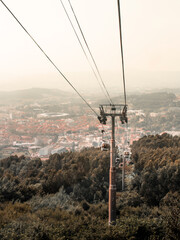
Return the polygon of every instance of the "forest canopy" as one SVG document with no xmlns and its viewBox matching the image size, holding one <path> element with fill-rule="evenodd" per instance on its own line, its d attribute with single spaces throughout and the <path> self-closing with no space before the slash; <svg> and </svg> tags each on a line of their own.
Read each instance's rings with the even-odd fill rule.
<svg viewBox="0 0 180 240">
<path fill-rule="evenodd" d="M 130 177 L 131 181 L 128 181 L 125 192 L 121 192 L 116 201 L 117 205 L 116 210 L 117 218 L 117 222 L 116 226 L 108 228 L 108 208 L 109 152 L 103 152 L 96 148 L 86 149 L 80 152 L 74 152 L 51 155 L 47 161 L 42 161 L 38 158 L 32 159 L 23 157 L 11 156 L 0 161 L 0 237 L 2 240 L 15 239 L 70 239 L 74 240 L 79 239 L 109 239 L 114 240 L 125 239 L 155 239 L 180 240 L 180 137 L 173 137 L 167 134 L 161 135 L 155 135 L 145 136 L 132 144 L 132 160 L 134 164 L 131 171 L 126 176 L 126 178 Z"/>
</svg>

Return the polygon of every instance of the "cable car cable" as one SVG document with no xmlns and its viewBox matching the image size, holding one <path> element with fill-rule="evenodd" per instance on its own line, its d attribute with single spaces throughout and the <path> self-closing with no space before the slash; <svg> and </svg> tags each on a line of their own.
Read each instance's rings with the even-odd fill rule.
<svg viewBox="0 0 180 240">
<path fill-rule="evenodd" d="M 64 4 L 63 4 L 62 0 L 60 0 L 63 8 L 71 25 L 71 27 L 72 27 L 75 34 L 81 47 L 84 54 L 86 58 L 86 59 L 88 62 L 93 72 L 96 79 L 97 80 L 102 91 L 106 97 L 108 101 L 109 101 L 108 97 L 105 92 L 101 84 L 95 71 L 94 68 L 93 68 L 91 63 L 82 44 L 80 39 L 73 24 L 69 15 Z"/>
<path fill-rule="evenodd" d="M 123 81 L 124 92 L 124 96 L 125 106 L 127 101 L 126 94 L 126 87 L 125 74 L 124 59 L 123 48 L 122 33 L 121 18 L 121 11 L 120 4 L 120 0 L 117 0 L 118 8 L 119 25 L 119 27 L 120 40 L 121 54 L 122 65 Z"/>
<path fill-rule="evenodd" d="M 85 99 L 72 84 L 65 76 L 60 70 L 54 63 L 50 58 L 40 46 L 30 34 L 17 18 L 7 6 L 2 0 L 0 0 L 5 7 L 13 17 L 23 29 L 36 45 L 46 57 L 50 62 L 56 69 L 60 74 L 66 81 L 74 90 L 85 103 L 94 113 L 97 117 L 99 116 L 96 112 Z"/>
<path fill-rule="evenodd" d="M 95 60 L 90 49 L 84 34 L 79 22 L 76 14 L 70 0 L 68 0 L 70 6 L 76 21 L 78 26 L 83 38 L 87 48 L 94 64 L 99 77 L 104 88 L 111 104 L 113 104 L 113 103 L 108 91 L 107 90 L 107 89 L 101 75 Z"/>
</svg>

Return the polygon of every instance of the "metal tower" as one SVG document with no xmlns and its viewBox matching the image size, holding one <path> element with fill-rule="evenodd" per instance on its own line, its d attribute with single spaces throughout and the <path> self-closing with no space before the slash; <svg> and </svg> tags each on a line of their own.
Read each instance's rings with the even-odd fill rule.
<svg viewBox="0 0 180 240">
<path fill-rule="evenodd" d="M 111 116 L 111 120 L 112 128 L 111 135 L 110 154 L 110 162 L 109 181 L 109 225 L 115 225 L 116 223 L 116 175 L 115 160 L 116 156 L 115 145 L 115 117 L 119 117 L 122 124 L 127 123 L 127 105 L 117 104 L 113 104 L 107 105 L 109 104 L 103 104 L 105 105 L 100 105 L 100 115 L 98 118 L 101 124 L 106 124 L 107 120 L 107 117 Z"/>
</svg>

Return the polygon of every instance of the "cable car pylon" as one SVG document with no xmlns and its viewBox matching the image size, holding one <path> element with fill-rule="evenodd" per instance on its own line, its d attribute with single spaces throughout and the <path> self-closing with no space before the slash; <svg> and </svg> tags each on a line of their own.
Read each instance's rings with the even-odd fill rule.
<svg viewBox="0 0 180 240">
<path fill-rule="evenodd" d="M 116 159 L 115 140 L 115 117 L 119 117 L 122 124 L 123 124 L 128 121 L 127 116 L 127 105 L 119 104 L 107 105 L 109 104 L 103 104 L 105 105 L 100 105 L 100 115 L 98 118 L 101 124 L 106 124 L 107 120 L 107 117 L 111 117 L 111 126 L 112 124 L 111 135 L 110 154 L 110 161 L 109 180 L 109 205 L 108 209 L 109 215 L 109 220 L 108 218 L 109 225 L 115 225 L 116 223 Z"/>
</svg>

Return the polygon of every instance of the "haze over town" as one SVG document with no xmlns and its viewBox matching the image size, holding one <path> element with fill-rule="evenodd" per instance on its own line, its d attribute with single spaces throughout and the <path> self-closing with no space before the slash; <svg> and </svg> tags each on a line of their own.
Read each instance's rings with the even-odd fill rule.
<svg viewBox="0 0 180 240">
<path fill-rule="evenodd" d="M 180 87 L 180 74 L 179 70 L 180 54 L 180 48 L 179 44 L 180 40 L 179 16 L 180 2 L 177 0 L 172 1 L 170 6 L 168 0 L 136 1 L 127 0 L 122 2 L 122 14 L 124 51 L 127 85 L 127 91 L 140 89 L 159 88 L 173 88 Z M 7 0 L 6 3 L 12 11 L 58 66 L 61 70 L 78 89 L 84 92 L 93 91 L 100 92 L 96 81 L 82 52 L 75 36 L 61 5 L 60 1 L 38 0 L 40 1 Z M 0 78 L 0 90 L 15 90 L 36 87 L 55 88 L 63 90 L 73 91 L 51 65 L 3 6 L 1 3 L 0 12 L 0 19 L 1 39 L 0 50 L 1 54 L 0 63 L 1 67 Z M 72 2 L 73 5 L 92 51 L 94 55 L 104 80 L 111 94 L 114 94 L 113 89 L 122 91 L 122 85 L 120 59 L 120 52 L 116 1 L 109 1 L 95 0 L 89 1 L 77 0 Z"/>
</svg>

